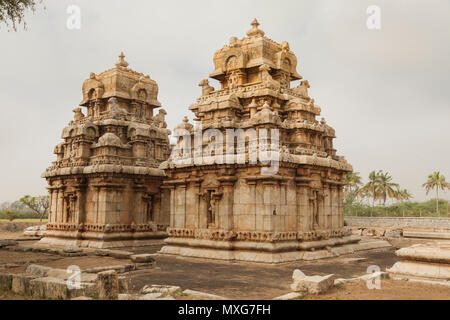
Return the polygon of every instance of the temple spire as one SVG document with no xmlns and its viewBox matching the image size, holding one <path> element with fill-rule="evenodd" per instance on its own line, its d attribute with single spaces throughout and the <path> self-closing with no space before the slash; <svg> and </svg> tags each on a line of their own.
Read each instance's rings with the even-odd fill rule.
<svg viewBox="0 0 450 320">
<path fill-rule="evenodd" d="M 120 66 L 123 67 L 126 67 L 130 64 L 124 60 L 125 56 L 123 52 L 121 52 L 121 54 L 119 56 L 119 61 L 114 64 L 118 67 Z"/>
<path fill-rule="evenodd" d="M 256 18 L 251 22 L 252 29 L 250 29 L 247 33 L 247 34 L 249 37 L 253 37 L 264 36 L 264 31 L 263 31 L 258 28 L 260 24 L 259 23 Z"/>
</svg>

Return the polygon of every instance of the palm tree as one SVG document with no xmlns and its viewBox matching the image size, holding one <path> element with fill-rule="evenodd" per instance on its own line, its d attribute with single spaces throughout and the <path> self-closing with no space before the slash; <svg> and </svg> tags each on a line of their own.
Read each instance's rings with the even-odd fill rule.
<svg viewBox="0 0 450 320">
<path fill-rule="evenodd" d="M 397 192 L 397 199 L 403 201 L 401 200 L 406 200 L 406 201 L 412 198 L 414 196 L 406 189 L 398 189 Z"/>
<path fill-rule="evenodd" d="M 397 191 L 399 187 L 400 186 L 396 183 L 392 182 L 392 177 L 388 172 L 384 173 L 382 172 L 384 171 L 379 171 L 378 176 L 379 181 L 378 186 L 378 192 L 380 197 L 383 201 L 383 205 L 384 207 L 387 199 L 388 198 L 397 198 L 398 196 Z"/>
<path fill-rule="evenodd" d="M 372 204 L 371 217 L 373 214 L 375 201 L 379 198 L 378 188 L 379 188 L 380 179 L 379 174 L 380 176 L 381 171 L 376 172 L 372 171 L 369 175 L 369 181 L 364 185 L 365 186 L 361 189 L 372 197 Z"/>
<path fill-rule="evenodd" d="M 445 176 L 441 175 L 439 171 L 436 171 L 429 175 L 428 174 L 428 178 L 427 182 L 422 185 L 426 190 L 426 194 L 428 195 L 429 191 L 433 189 L 436 189 L 436 211 L 438 214 L 438 216 L 440 216 L 439 209 L 439 187 L 441 190 L 450 189 L 450 184 L 445 181 Z"/>
<path fill-rule="evenodd" d="M 362 184 L 361 179 L 359 172 L 347 172 L 346 177 L 345 175 L 344 196 L 344 206 L 346 211 L 350 210 L 352 213 L 355 200 L 359 197 L 360 193 L 360 187 L 358 187 Z"/>
<path fill-rule="evenodd" d="M 357 186 L 362 185 L 362 180 L 359 172 L 348 172 L 346 175 L 345 180 L 345 184 L 351 189 L 352 189 Z"/>
</svg>

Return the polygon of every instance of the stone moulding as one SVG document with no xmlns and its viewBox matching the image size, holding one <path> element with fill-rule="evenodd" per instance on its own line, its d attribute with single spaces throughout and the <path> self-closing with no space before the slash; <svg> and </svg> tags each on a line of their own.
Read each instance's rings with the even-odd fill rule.
<svg viewBox="0 0 450 320">
<path fill-rule="evenodd" d="M 186 238 L 223 241 L 247 241 L 266 242 L 299 241 L 306 241 L 327 240 L 331 238 L 338 238 L 351 235 L 351 228 L 343 228 L 328 230 L 317 230 L 305 232 L 271 232 L 249 231 L 239 231 L 223 230 L 205 229 L 183 228 L 177 228 L 169 227 L 167 230 L 169 237 L 178 238 Z"/>
<path fill-rule="evenodd" d="M 152 176 L 165 177 L 164 171 L 159 169 L 146 167 L 132 166 L 128 166 L 108 164 L 103 165 L 96 165 L 81 167 L 76 166 L 74 167 L 54 168 L 50 168 L 43 173 L 41 177 L 46 178 L 56 176 L 83 174 L 106 173 L 118 173 L 138 175 L 148 175 Z"/>
</svg>

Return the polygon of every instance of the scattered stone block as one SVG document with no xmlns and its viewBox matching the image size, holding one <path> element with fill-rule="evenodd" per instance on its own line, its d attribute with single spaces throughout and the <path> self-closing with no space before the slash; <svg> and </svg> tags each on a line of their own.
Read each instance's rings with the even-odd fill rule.
<svg viewBox="0 0 450 320">
<path fill-rule="evenodd" d="M 14 240 L 4 239 L 5 240 L 0 240 L 0 248 L 10 246 L 14 246 L 18 245 L 18 242 Z"/>
<path fill-rule="evenodd" d="M 119 292 L 127 292 L 129 289 L 131 282 L 131 278 L 129 277 L 123 276 L 118 278 L 119 290 Z"/>
<path fill-rule="evenodd" d="M 293 275 L 294 281 L 291 285 L 291 289 L 296 292 L 302 292 L 314 294 L 320 294 L 325 292 L 331 288 L 334 284 L 334 280 L 335 276 L 332 274 L 325 276 L 308 276 L 304 275 L 299 269 L 295 270 Z"/>
<path fill-rule="evenodd" d="M 65 253 L 79 253 L 84 251 L 80 248 L 76 246 L 70 246 L 63 249 L 64 254 Z"/>
<path fill-rule="evenodd" d="M 141 289 L 141 293 L 145 294 L 150 293 L 157 293 L 168 294 L 172 294 L 181 289 L 179 286 L 159 285 L 152 285 L 150 286 L 146 285 Z"/>
<path fill-rule="evenodd" d="M 19 264 L 11 263 L 7 263 L 2 266 L 5 268 L 16 268 L 20 266 Z"/>
<path fill-rule="evenodd" d="M 356 283 L 361 281 L 361 279 L 359 278 L 351 278 L 347 279 L 341 278 L 339 278 L 334 280 L 334 284 L 335 286 L 338 285 L 348 283 Z"/>
<path fill-rule="evenodd" d="M 87 296 L 91 295 L 95 292 L 96 288 L 96 283 L 80 283 L 80 288 L 69 288 L 66 280 L 58 278 L 48 277 L 42 278 L 37 278 L 30 281 L 30 289 L 31 295 L 36 297 L 43 298 L 48 298 L 61 300 L 62 299 L 68 299 L 79 296 Z"/>
<path fill-rule="evenodd" d="M 292 278 L 294 280 L 302 279 L 307 276 L 300 270 L 299 269 L 295 269 L 293 273 Z"/>
<path fill-rule="evenodd" d="M 98 249 L 94 251 L 94 255 L 99 256 L 109 256 L 111 252 L 111 250 L 107 249 Z"/>
<path fill-rule="evenodd" d="M 120 250 L 110 250 L 109 255 L 110 256 L 117 259 L 129 259 L 132 254 L 133 256 L 133 252 L 126 251 Z"/>
<path fill-rule="evenodd" d="M 122 265 L 108 266 L 102 267 L 98 267 L 84 270 L 84 272 L 89 273 L 97 273 L 105 271 L 113 270 L 117 272 L 118 273 L 123 273 L 135 270 L 136 268 L 134 264 L 126 264 Z"/>
<path fill-rule="evenodd" d="M 27 274 L 43 277 L 47 276 L 48 271 L 52 269 L 52 268 L 45 266 L 35 264 L 31 264 L 27 267 L 26 272 Z"/>
<path fill-rule="evenodd" d="M 37 277 L 32 275 L 26 274 L 14 274 L 12 277 L 12 281 L 11 290 L 15 293 L 25 295 L 30 293 L 30 281 L 36 278 Z"/>
<path fill-rule="evenodd" d="M 161 297 L 162 297 L 162 293 L 150 293 L 142 295 L 139 298 L 139 300 L 155 300 Z"/>
<path fill-rule="evenodd" d="M 384 279 L 389 278 L 389 273 L 387 272 L 378 271 L 380 272 L 369 273 L 359 277 L 358 278 L 364 281 L 372 280 L 379 277 L 380 279 Z"/>
<path fill-rule="evenodd" d="M 376 232 L 375 231 L 374 229 L 363 229 L 362 234 L 362 236 L 374 236 Z"/>
<path fill-rule="evenodd" d="M 384 236 L 387 238 L 398 238 L 402 237 L 403 234 L 403 230 L 401 229 L 388 230 L 390 229 L 386 230 Z"/>
<path fill-rule="evenodd" d="M 155 255 L 153 254 L 138 254 L 136 255 L 131 255 L 131 257 L 130 257 L 133 262 L 138 263 L 154 262 L 156 260 L 154 259 Z"/>
<path fill-rule="evenodd" d="M 108 270 L 110 271 L 106 271 L 98 273 L 98 281 L 97 279 L 98 287 L 98 293 L 99 299 L 108 300 L 114 300 L 118 299 L 119 289 L 119 284 L 117 272 L 113 270 Z"/>
<path fill-rule="evenodd" d="M 0 289 L 7 290 L 11 290 L 12 286 L 12 280 L 13 274 L 8 274 L 0 273 Z"/>
</svg>

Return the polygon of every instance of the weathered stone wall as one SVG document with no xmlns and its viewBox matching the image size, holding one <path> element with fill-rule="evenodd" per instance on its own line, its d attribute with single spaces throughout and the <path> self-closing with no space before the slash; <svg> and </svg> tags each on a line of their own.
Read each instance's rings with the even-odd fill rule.
<svg viewBox="0 0 450 320">
<path fill-rule="evenodd" d="M 436 229 L 450 229 L 450 218 L 417 217 L 364 217 L 346 216 L 345 220 L 349 226 L 364 227 L 381 227 L 404 228 L 413 228 Z"/>
</svg>

